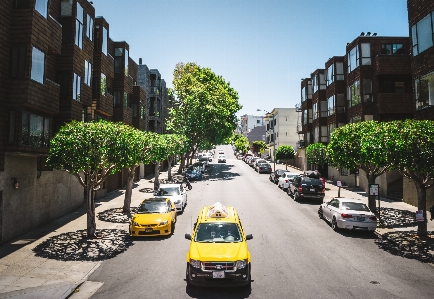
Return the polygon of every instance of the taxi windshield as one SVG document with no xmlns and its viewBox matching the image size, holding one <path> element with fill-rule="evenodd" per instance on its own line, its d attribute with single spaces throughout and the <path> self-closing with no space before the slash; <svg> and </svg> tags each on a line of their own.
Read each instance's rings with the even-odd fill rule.
<svg viewBox="0 0 434 299">
<path fill-rule="evenodd" d="M 166 202 L 156 201 L 145 201 L 138 207 L 137 212 L 138 214 L 157 213 L 167 213 L 169 210 L 168 205 Z"/>
<path fill-rule="evenodd" d="M 238 225 L 235 223 L 200 223 L 196 231 L 195 238 L 195 242 L 225 243 L 240 242 L 241 240 L 241 234 Z"/>
</svg>

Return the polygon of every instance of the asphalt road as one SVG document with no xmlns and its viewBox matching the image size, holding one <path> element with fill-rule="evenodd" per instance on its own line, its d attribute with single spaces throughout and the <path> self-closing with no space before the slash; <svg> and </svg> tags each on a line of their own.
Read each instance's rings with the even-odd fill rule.
<svg viewBox="0 0 434 299">
<path fill-rule="evenodd" d="M 334 232 L 329 225 L 317 216 L 318 202 L 296 202 L 268 180 L 268 174 L 258 174 L 240 160 L 236 160 L 229 145 L 217 147 L 225 149 L 227 164 L 212 163 L 207 177 L 202 181 L 193 183 L 193 189 L 188 192 L 188 206 L 183 214 L 179 215 L 174 235 L 167 238 L 150 238 L 138 239 L 125 253 L 106 261 L 89 277 L 88 281 L 103 282 L 102 286 L 91 298 L 299 298 L 432 298 L 434 291 L 434 266 L 392 255 L 378 248 L 374 242 L 375 234 L 351 232 Z M 201 207 L 212 204 L 218 201 L 229 206 L 236 206 L 246 233 L 252 233 L 254 238 L 248 242 L 252 258 L 252 288 L 187 288 L 185 280 L 186 254 L 189 244 L 183 235 L 190 232 Z"/>
</svg>

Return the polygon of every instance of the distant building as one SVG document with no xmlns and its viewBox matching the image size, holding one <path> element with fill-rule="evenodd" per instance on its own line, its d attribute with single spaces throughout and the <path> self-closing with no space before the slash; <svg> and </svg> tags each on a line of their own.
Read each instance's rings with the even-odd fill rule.
<svg viewBox="0 0 434 299">
<path fill-rule="evenodd" d="M 256 127 L 259 126 L 264 126 L 265 124 L 264 120 L 264 116 L 259 116 L 247 115 L 248 114 L 241 116 L 240 126 L 242 134 L 247 137 L 248 133 Z"/>
<path fill-rule="evenodd" d="M 279 147 L 283 145 L 288 145 L 293 147 L 296 152 L 298 145 L 297 118 L 297 112 L 296 108 L 274 108 L 271 112 L 267 114 L 265 118 L 266 130 L 266 141 L 268 148 L 268 152 L 265 154 L 269 154 L 274 160 L 274 152 Z"/>
</svg>

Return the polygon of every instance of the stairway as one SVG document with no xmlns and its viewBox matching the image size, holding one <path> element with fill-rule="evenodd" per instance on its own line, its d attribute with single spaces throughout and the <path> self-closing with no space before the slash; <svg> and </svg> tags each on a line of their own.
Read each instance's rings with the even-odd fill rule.
<svg viewBox="0 0 434 299">
<path fill-rule="evenodd" d="M 403 190 L 401 189 L 399 190 L 397 190 L 387 195 L 386 198 L 394 201 L 403 201 Z"/>
</svg>

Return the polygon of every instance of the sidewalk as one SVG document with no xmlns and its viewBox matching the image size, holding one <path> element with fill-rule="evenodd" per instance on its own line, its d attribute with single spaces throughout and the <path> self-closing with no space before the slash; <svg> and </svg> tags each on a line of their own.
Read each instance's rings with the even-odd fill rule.
<svg viewBox="0 0 434 299">
<path fill-rule="evenodd" d="M 102 221 L 96 217 L 97 231 L 103 230 L 104 238 L 91 241 L 81 237 L 86 230 L 87 224 L 85 205 L 82 207 L 66 215 L 28 233 L 9 243 L 0 246 L 0 298 L 67 298 L 98 268 L 102 261 L 125 250 L 129 246 L 122 241 L 113 242 L 113 238 L 126 238 L 128 230 L 128 223 L 117 223 Z M 101 212 L 109 210 L 119 210 L 123 205 L 125 189 L 120 189 L 110 193 L 103 198 L 96 201 L 96 215 Z M 151 176 L 134 183 L 131 203 L 131 207 L 135 207 L 145 198 L 152 197 L 153 181 Z M 87 290 L 94 288 L 93 292 L 86 294 L 76 292 L 69 298 L 89 298 L 100 286 L 87 286 Z M 167 179 L 167 170 L 160 173 L 160 179 Z M 126 230 L 124 234 L 113 235 L 120 229 Z M 178 170 L 176 165 L 172 170 L 172 175 Z M 37 246 L 42 248 L 38 252 L 33 251 Z M 81 246 L 85 246 L 86 250 L 80 252 Z M 112 243 L 117 243 L 117 247 L 113 248 Z M 90 252 L 92 248 L 95 254 L 92 256 Z M 46 240 L 55 240 L 51 244 Z M 49 243 L 51 247 L 44 244 Z"/>
<path fill-rule="evenodd" d="M 0 246 L 0 298 L 70 298 L 75 299 L 88 298 L 103 284 L 86 282 L 87 278 L 96 270 L 103 261 L 127 249 L 131 241 L 127 238 L 128 224 L 121 219 L 114 221 L 112 213 L 112 222 L 103 221 L 96 218 L 97 227 L 98 231 L 102 230 L 105 236 L 101 239 L 91 241 L 82 238 L 81 231 L 86 229 L 86 212 L 84 206 L 9 243 Z M 391 253 L 396 254 L 430 263 L 434 263 L 434 241 L 434 237 L 427 240 L 421 240 L 413 233 L 417 228 L 414 218 L 415 207 L 402 202 L 396 202 L 381 198 L 381 207 L 385 209 L 384 219 L 387 226 L 378 227 L 377 232 L 379 238 L 375 240 L 379 247 Z M 125 190 L 121 189 L 113 192 L 101 199 L 96 201 L 96 214 L 101 213 L 99 216 L 116 211 L 123 206 L 124 194 Z M 152 196 L 153 185 L 149 177 L 134 184 L 131 207 L 137 206 L 144 198 Z M 367 196 L 365 192 L 341 188 L 341 196 L 357 198 L 367 203 Z M 326 186 L 326 194 L 337 197 L 338 187 L 327 181 Z M 428 231 L 434 232 L 434 221 L 428 221 Z M 160 174 L 160 179 L 167 179 L 167 170 Z M 290 172 L 299 172 L 301 171 L 288 166 Z M 276 168 L 286 169 L 284 165 L 276 164 Z M 172 169 L 172 175 L 178 169 L 175 165 Z M 35 253 L 34 248 L 40 249 Z M 122 228 L 125 232 L 119 233 Z M 54 246 L 49 247 L 46 243 Z M 79 291 L 75 292 L 78 287 Z"/>
</svg>

